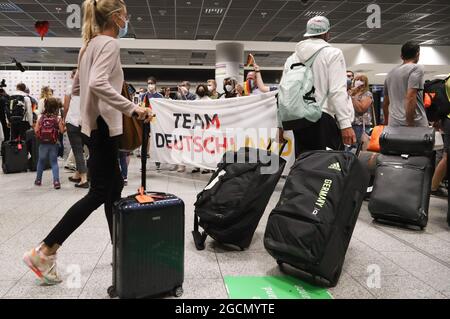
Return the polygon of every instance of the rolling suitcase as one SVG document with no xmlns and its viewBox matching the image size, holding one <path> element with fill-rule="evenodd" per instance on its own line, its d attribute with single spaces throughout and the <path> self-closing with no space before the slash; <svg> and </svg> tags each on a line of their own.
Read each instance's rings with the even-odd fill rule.
<svg viewBox="0 0 450 319">
<path fill-rule="evenodd" d="M 272 146 L 270 142 L 267 151 L 253 148 L 242 148 L 237 152 L 228 152 L 224 154 L 222 161 L 218 164 L 218 168 L 203 191 L 198 194 L 195 209 L 193 238 L 197 249 L 202 251 L 205 247 L 204 243 L 208 235 L 222 244 L 233 245 L 243 250 L 250 246 L 254 233 L 285 167 L 286 161 L 277 154 L 273 154 L 270 150 Z M 200 225 L 204 230 L 201 234 L 199 230 Z M 284 147 L 285 143 L 280 150 L 280 155 Z"/>
<path fill-rule="evenodd" d="M 433 175 L 433 168 L 432 161 L 429 157 L 423 156 L 394 156 L 380 155 L 377 160 L 377 173 L 374 183 L 374 187 L 369 206 L 369 210 L 372 217 L 376 220 L 390 221 L 418 226 L 422 229 L 427 225 L 431 186 L 431 182 Z"/>
<path fill-rule="evenodd" d="M 122 199 L 114 204 L 113 233 L 113 285 L 107 289 L 110 297 L 131 298 L 144 298 L 171 292 L 174 296 L 179 297 L 183 294 L 184 268 L 184 230 L 185 226 L 184 205 L 183 201 L 174 195 L 163 193 L 146 192 L 146 147 L 143 146 L 141 154 L 142 168 L 142 186 L 139 193 Z M 149 133 L 149 125 L 144 125 L 144 138 L 143 145 L 147 145 Z"/>
<path fill-rule="evenodd" d="M 373 185 L 376 174 L 377 162 L 377 158 L 380 154 L 375 152 L 367 151 L 361 151 L 358 157 L 359 160 L 362 165 L 367 172 L 369 173 L 370 177 L 369 183 L 365 197 L 365 200 L 369 200 L 372 192 L 373 190 Z"/>
<path fill-rule="evenodd" d="M 400 155 L 404 154 L 413 155 L 429 155 L 433 152 L 435 141 L 435 132 L 434 128 L 428 127 L 394 127 L 386 126 L 380 136 L 379 142 L 380 144 L 381 153 L 388 155 Z"/>
<path fill-rule="evenodd" d="M 301 271 L 297 275 L 310 282 L 317 285 L 334 287 L 339 279 L 346 253 L 359 213 L 369 181 L 369 175 L 358 160 L 357 156 L 349 152 L 327 151 L 314 151 L 302 154 L 296 161 L 288 176 L 278 204 L 271 213 L 266 228 L 264 242 L 265 247 L 269 254 L 274 257 L 279 265 L 288 264 Z"/>
<path fill-rule="evenodd" d="M 7 141 L 2 143 L 1 147 L 2 161 L 2 169 L 5 174 L 27 172 L 28 168 L 28 156 L 26 144 L 22 141 Z"/>
</svg>

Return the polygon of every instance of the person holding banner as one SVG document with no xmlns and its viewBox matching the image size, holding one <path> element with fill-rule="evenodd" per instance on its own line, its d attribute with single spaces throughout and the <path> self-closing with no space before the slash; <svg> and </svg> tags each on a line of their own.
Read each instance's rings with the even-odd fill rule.
<svg viewBox="0 0 450 319">
<path fill-rule="evenodd" d="M 252 66 L 254 66 L 254 76 L 256 89 L 251 93 L 256 94 L 266 93 L 272 91 L 276 91 L 278 88 L 275 86 L 266 86 L 263 80 L 261 73 L 260 67 L 256 63 Z"/>
</svg>

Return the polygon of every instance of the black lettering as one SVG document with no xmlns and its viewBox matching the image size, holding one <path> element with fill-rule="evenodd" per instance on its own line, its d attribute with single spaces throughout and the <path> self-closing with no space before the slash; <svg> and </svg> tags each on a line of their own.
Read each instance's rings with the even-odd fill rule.
<svg viewBox="0 0 450 319">
<path fill-rule="evenodd" d="M 188 125 L 192 122 L 190 119 L 190 114 L 183 114 L 183 128 L 188 129 L 192 128 Z"/>
<path fill-rule="evenodd" d="M 161 148 L 164 147 L 164 143 L 165 139 L 164 140 L 164 135 L 160 133 L 156 133 L 155 140 L 156 138 L 156 144 L 157 148 Z"/>
<path fill-rule="evenodd" d="M 179 118 L 183 115 L 179 113 L 175 113 L 173 114 L 175 117 L 175 128 L 179 128 Z"/>
</svg>

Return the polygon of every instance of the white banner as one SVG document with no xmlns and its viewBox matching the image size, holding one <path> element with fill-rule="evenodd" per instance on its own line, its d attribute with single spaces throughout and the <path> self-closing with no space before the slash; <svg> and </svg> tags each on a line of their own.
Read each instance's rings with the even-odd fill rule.
<svg viewBox="0 0 450 319">
<path fill-rule="evenodd" d="M 152 123 L 151 157 L 153 161 L 172 164 L 179 164 L 208 169 L 215 169 L 226 151 L 232 150 L 236 151 L 241 147 L 248 146 L 267 150 L 269 139 L 276 139 L 277 129 L 276 92 L 268 93 L 254 96 L 215 100 L 178 101 L 163 99 L 152 99 L 151 104 L 156 117 Z M 294 143 L 292 134 L 287 133 L 288 143 L 282 155 L 288 162 L 288 168 L 292 165 L 294 157 Z M 272 147 L 272 151 L 278 152 L 279 145 L 275 143 Z"/>
</svg>

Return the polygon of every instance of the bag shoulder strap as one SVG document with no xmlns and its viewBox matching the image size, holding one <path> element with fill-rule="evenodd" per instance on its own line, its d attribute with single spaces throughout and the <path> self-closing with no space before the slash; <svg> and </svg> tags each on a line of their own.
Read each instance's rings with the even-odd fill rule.
<svg viewBox="0 0 450 319">
<path fill-rule="evenodd" d="M 313 64 L 319 53 L 324 49 L 328 47 L 329 46 L 325 46 L 317 50 L 315 54 L 314 54 L 304 63 L 306 67 L 307 65 L 310 69 Z"/>
</svg>

